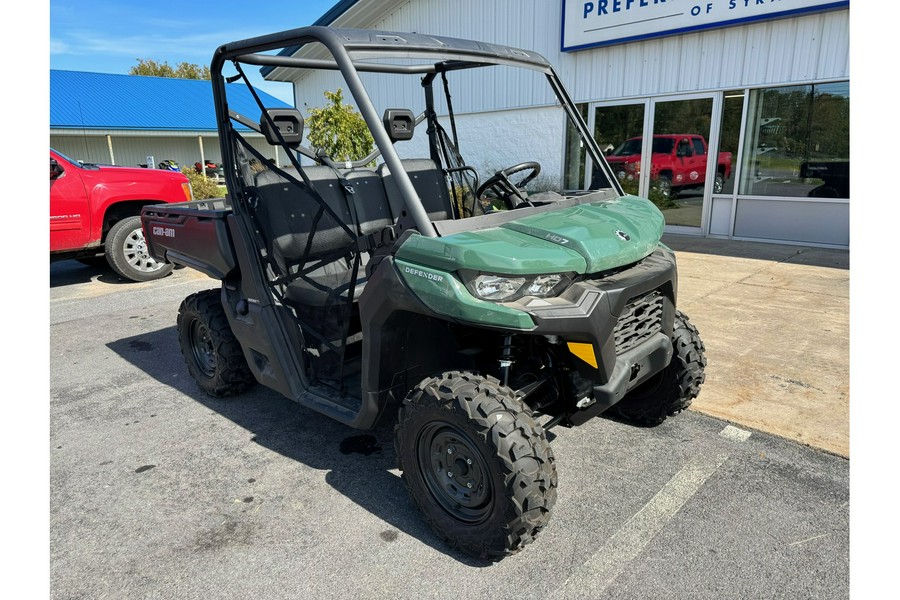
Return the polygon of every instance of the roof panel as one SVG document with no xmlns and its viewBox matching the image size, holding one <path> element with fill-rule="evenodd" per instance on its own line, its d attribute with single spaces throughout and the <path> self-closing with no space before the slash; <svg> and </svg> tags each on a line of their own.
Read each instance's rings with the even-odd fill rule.
<svg viewBox="0 0 900 600">
<path fill-rule="evenodd" d="M 211 82 L 207 80 L 197 80 L 57 70 L 50 70 L 50 128 L 157 130 L 213 130 L 217 129 Z M 260 112 L 255 101 L 244 84 L 228 84 L 228 101 L 230 109 L 256 120 L 260 118 Z M 261 100 L 268 107 L 289 107 L 286 103 L 257 89 Z"/>
</svg>

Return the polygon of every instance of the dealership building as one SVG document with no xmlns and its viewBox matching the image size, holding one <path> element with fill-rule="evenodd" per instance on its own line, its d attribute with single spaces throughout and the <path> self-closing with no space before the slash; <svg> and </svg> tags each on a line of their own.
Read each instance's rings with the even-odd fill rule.
<svg viewBox="0 0 900 600">
<path fill-rule="evenodd" d="M 653 199 L 665 212 L 668 232 L 704 236 L 849 248 L 849 1 L 803 0 L 498 0 L 486 2 L 472 0 L 341 0 L 314 24 L 472 39 L 535 51 L 548 59 L 568 89 L 626 191 Z M 545 81 L 501 73 L 479 84 L 480 73 L 451 74 L 452 98 L 462 155 L 485 176 L 523 160 L 540 161 L 544 185 L 578 190 L 590 186 L 592 170 Z M 402 83 L 380 74 L 361 74 L 376 109 L 409 108 L 417 114 L 423 109 L 422 88 L 413 79 Z M 283 68 L 263 68 L 268 80 L 293 81 L 297 107 L 321 105 L 324 92 L 346 86 L 337 72 L 309 71 L 292 80 Z M 428 156 L 425 134 L 396 146 L 401 157 Z M 292 46 L 281 54 L 321 58 L 316 48 Z"/>
</svg>

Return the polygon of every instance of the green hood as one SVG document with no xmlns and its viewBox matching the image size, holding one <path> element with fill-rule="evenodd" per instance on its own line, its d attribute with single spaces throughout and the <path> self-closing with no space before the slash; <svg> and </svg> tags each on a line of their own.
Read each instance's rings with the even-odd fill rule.
<svg viewBox="0 0 900 600">
<path fill-rule="evenodd" d="M 463 269 L 493 273 L 517 275 L 569 272 L 581 274 L 599 272 L 636 262 L 648 255 L 658 246 L 664 227 L 664 216 L 649 200 L 633 196 L 625 196 L 614 200 L 574 206 L 529 216 L 502 224 L 498 227 L 434 238 L 411 236 L 397 252 L 397 258 L 451 272 Z"/>
</svg>

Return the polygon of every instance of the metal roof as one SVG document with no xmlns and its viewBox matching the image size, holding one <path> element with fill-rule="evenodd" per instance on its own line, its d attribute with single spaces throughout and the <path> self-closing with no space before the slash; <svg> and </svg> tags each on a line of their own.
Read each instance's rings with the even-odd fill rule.
<svg viewBox="0 0 900 600">
<path fill-rule="evenodd" d="M 87 129 L 197 131 L 217 131 L 216 117 L 210 81 L 59 70 L 50 70 L 50 129 Z M 261 113 L 247 87 L 241 83 L 227 84 L 229 108 L 258 122 Z M 267 108 L 290 107 L 286 103 L 257 89 L 258 95 Z M 239 129 L 247 129 L 242 125 L 235 125 Z"/>
</svg>

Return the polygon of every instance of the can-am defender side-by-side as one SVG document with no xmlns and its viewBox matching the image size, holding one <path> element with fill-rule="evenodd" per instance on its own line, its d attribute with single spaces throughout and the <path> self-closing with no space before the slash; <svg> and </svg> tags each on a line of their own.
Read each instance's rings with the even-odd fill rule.
<svg viewBox="0 0 900 600">
<path fill-rule="evenodd" d="M 229 198 L 144 208 L 142 218 L 151 254 L 159 259 L 191 267 L 221 281 L 221 287 L 186 297 L 177 317 L 178 335 L 190 374 L 213 397 L 239 393 L 257 382 L 353 428 L 370 429 L 382 418 L 396 419 L 395 442 L 399 467 L 412 499 L 436 533 L 463 552 L 484 558 L 519 551 L 547 524 L 558 492 L 555 459 L 544 431 L 553 426 L 577 426 L 610 409 L 633 421 L 654 425 L 689 406 L 704 379 L 704 348 L 696 330 L 676 306 L 676 265 L 673 253 L 660 243 L 664 216 L 649 200 L 623 194 L 578 111 L 549 63 L 534 52 L 472 41 L 417 34 L 308 27 L 227 44 L 216 51 L 210 68 Z M 299 110 L 262 106 L 245 70 L 262 66 L 284 81 L 324 73 L 347 89 L 374 138 L 375 151 L 357 161 L 338 160 L 303 144 L 304 120 Z M 522 73 L 547 82 L 538 129 L 497 122 L 484 132 L 480 121 L 454 116 L 452 100 L 474 106 L 513 89 Z M 567 135 L 567 145 L 582 151 L 591 189 L 568 192 L 544 164 L 560 170 L 557 144 L 527 133 L 544 129 Z M 473 144 L 491 144 L 483 154 L 516 158 L 513 165 L 482 173 L 463 158 Z M 228 111 L 227 90 L 236 85 L 248 86 L 259 104 L 259 118 Z M 369 88 L 419 91 L 407 107 L 375 107 Z M 254 131 L 276 148 L 277 165 L 249 133 Z"/>
</svg>

